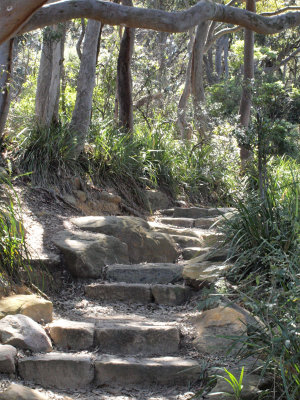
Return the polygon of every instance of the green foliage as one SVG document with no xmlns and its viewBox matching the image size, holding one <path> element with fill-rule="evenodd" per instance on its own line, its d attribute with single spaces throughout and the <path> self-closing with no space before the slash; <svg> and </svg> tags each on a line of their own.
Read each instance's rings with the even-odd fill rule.
<svg viewBox="0 0 300 400">
<path fill-rule="evenodd" d="M 227 374 L 228 378 L 224 377 L 222 377 L 231 387 L 233 391 L 235 400 L 240 400 L 241 398 L 242 391 L 243 387 L 244 367 L 243 367 L 238 381 L 235 376 L 229 371 L 225 368 L 224 369 L 225 373 Z"/>
<path fill-rule="evenodd" d="M 27 269 L 28 272 L 30 269 L 28 262 L 28 254 L 25 241 L 25 237 L 20 210 L 20 206 L 18 203 L 18 198 L 9 180 L 0 177 L 0 259 L 0 281 L 4 282 L 19 282 L 21 278 L 20 272 Z"/>
<path fill-rule="evenodd" d="M 59 188 L 67 188 L 69 177 L 81 172 L 80 162 L 74 160 L 74 150 L 76 143 L 73 135 L 66 126 L 59 125 L 55 126 L 53 125 L 48 128 L 43 128 L 36 126 L 25 132 L 23 137 L 18 137 L 22 140 L 16 153 L 21 170 L 25 173 L 31 173 L 31 180 L 34 185 L 51 186 L 55 186 Z"/>
</svg>

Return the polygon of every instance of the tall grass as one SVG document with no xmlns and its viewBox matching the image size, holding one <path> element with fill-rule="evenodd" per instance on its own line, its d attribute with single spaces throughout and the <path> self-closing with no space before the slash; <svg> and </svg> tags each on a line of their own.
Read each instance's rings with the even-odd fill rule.
<svg viewBox="0 0 300 400">
<path fill-rule="evenodd" d="M 19 283 L 22 279 L 22 272 L 30 270 L 28 253 L 25 240 L 25 233 L 23 228 L 20 210 L 20 206 L 18 202 L 18 198 L 10 182 L 6 179 L 0 179 L 0 251 L 0 273 L 1 281 L 10 283 L 14 282 Z"/>
</svg>

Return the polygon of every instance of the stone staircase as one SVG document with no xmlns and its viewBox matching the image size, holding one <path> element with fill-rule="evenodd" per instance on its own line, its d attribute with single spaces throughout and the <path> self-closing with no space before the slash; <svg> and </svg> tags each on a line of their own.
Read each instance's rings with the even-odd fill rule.
<svg viewBox="0 0 300 400">
<path fill-rule="evenodd" d="M 78 228 L 69 235 L 68 232 L 59 233 L 54 241 L 63 253 L 65 264 L 74 277 L 88 279 L 84 286 L 84 297 L 99 304 L 115 304 L 122 303 L 142 307 L 154 304 L 158 306 L 176 307 L 186 304 L 195 294 L 195 287 L 188 286 L 190 281 L 185 279 L 186 260 L 199 256 L 195 260 L 207 268 L 216 260 L 225 260 L 226 254 L 220 250 L 212 251 L 222 242 L 222 237 L 214 227 L 221 215 L 231 211 L 230 209 L 194 208 L 163 210 L 156 220 L 148 223 L 135 217 L 87 217 L 77 218 L 70 221 Z M 118 317 L 75 320 L 58 319 L 47 326 L 47 331 L 56 350 L 45 354 L 35 354 L 18 358 L 18 374 L 25 381 L 33 382 L 45 388 L 76 390 L 92 386 L 141 385 L 188 386 L 199 379 L 202 369 L 199 360 L 182 353 L 182 332 L 175 322 L 164 322 L 144 316 L 131 318 L 128 313 Z M 180 261 L 175 264 L 174 253 Z M 119 264 L 118 259 L 129 260 Z M 105 256 L 105 248 L 110 255 Z M 154 254 L 150 257 L 152 247 Z M 99 261 L 99 250 L 102 257 Z"/>
</svg>

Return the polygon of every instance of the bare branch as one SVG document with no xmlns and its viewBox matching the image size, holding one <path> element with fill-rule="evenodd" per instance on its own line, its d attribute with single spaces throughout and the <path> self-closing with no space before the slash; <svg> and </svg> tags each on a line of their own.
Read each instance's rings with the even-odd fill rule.
<svg viewBox="0 0 300 400">
<path fill-rule="evenodd" d="M 44 6 L 34 14 L 30 20 L 22 29 L 22 33 L 34 30 L 45 26 L 75 18 L 87 18 L 99 20 L 104 24 L 115 25 L 124 25 L 128 27 L 149 29 L 174 33 L 186 31 L 204 21 L 211 20 L 233 24 L 242 26 L 262 34 L 272 34 L 277 33 L 300 24 L 300 12 L 296 11 L 270 17 L 262 16 L 246 10 L 211 2 L 208 0 L 202 0 L 194 6 L 187 10 L 179 12 L 168 12 L 161 10 L 147 9 L 135 7 L 129 7 L 116 4 L 109 2 L 97 0 L 62 0 L 62 1 Z"/>
</svg>

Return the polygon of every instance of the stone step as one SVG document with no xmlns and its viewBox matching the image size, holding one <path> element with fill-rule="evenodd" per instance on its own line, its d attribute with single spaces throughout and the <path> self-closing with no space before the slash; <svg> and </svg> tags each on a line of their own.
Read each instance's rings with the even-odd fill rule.
<svg viewBox="0 0 300 400">
<path fill-rule="evenodd" d="M 154 284 L 156 285 L 142 284 L 116 283 L 95 283 L 85 286 L 85 294 L 90 298 L 103 301 L 116 302 L 120 301 L 121 302 L 145 304 L 154 302 L 158 304 L 171 305 L 179 305 L 188 301 L 192 294 L 191 288 L 180 285 L 172 285 Z"/>
<path fill-rule="evenodd" d="M 200 218 L 215 217 L 226 214 L 227 213 L 232 212 L 235 210 L 232 208 L 209 208 L 199 207 L 183 208 L 175 207 L 174 210 L 173 216 L 176 218 L 191 218 L 195 219 Z"/>
<path fill-rule="evenodd" d="M 185 385 L 198 380 L 201 373 L 201 367 L 196 361 L 179 357 L 164 357 L 148 358 L 122 357 L 110 355 L 104 355 L 94 358 L 92 354 L 72 353 L 61 353 L 58 352 L 49 354 L 20 358 L 18 363 L 19 373 L 20 377 L 25 381 L 29 381 L 47 388 L 53 388 L 65 390 L 78 390 L 87 388 L 92 384 L 97 386 L 138 385 L 147 385 L 151 384 L 166 385 Z"/>
<path fill-rule="evenodd" d="M 175 235 L 170 235 L 174 240 L 181 248 L 192 247 L 199 247 L 202 245 L 202 241 L 198 238 L 189 236 Z"/>
<path fill-rule="evenodd" d="M 216 217 L 212 218 L 208 217 L 206 218 L 199 218 L 192 220 L 194 221 L 194 225 L 192 225 L 196 228 L 207 229 L 211 229 L 211 228 L 214 224 L 220 220 L 220 217 Z"/>
<path fill-rule="evenodd" d="M 182 256 L 184 260 L 190 260 L 196 257 L 202 256 L 208 254 L 211 250 L 211 248 L 195 247 L 186 247 L 188 248 L 184 248 L 182 252 Z"/>
<path fill-rule="evenodd" d="M 108 266 L 105 274 L 106 280 L 110 281 L 132 283 L 140 283 L 153 284 L 151 283 L 163 284 L 174 283 L 182 280 L 182 266 L 177 264 L 163 263 L 151 263 L 147 264 L 119 265 Z"/>
<path fill-rule="evenodd" d="M 28 357 L 20 358 L 18 362 L 18 369 L 20 377 L 24 380 L 33 382 L 46 388 L 51 387 L 62 389 L 66 389 L 75 390 L 85 388 L 93 382 L 95 373 L 93 359 L 91 355 L 87 354 L 72 354 L 55 352 L 47 354 L 39 355 Z"/>
<path fill-rule="evenodd" d="M 197 237 L 201 236 L 201 232 L 202 233 L 199 229 L 195 230 L 190 228 L 183 228 L 172 226 L 165 225 L 158 222 L 149 222 L 150 227 L 154 230 L 158 232 L 169 234 L 172 234 L 186 236 L 192 236 Z"/>
<path fill-rule="evenodd" d="M 160 210 L 160 212 L 162 215 L 169 216 L 173 216 L 174 212 L 174 208 L 169 208 L 171 209 L 164 209 Z"/>
<path fill-rule="evenodd" d="M 166 218 L 161 218 L 161 220 L 160 220 L 162 224 L 171 225 L 173 225 L 179 227 L 191 228 L 194 227 L 194 219 L 188 218 L 176 218 L 168 217 Z"/>
<path fill-rule="evenodd" d="M 120 358 L 109 356 L 103 356 L 95 361 L 95 383 L 100 386 L 105 385 L 147 385 L 151 384 L 166 385 L 177 385 L 182 386 L 198 380 L 201 373 L 201 367 L 196 361 L 177 357 L 139 358 Z"/>
<path fill-rule="evenodd" d="M 50 336 L 56 346 L 62 350 L 88 350 L 97 347 L 99 351 L 105 354 L 133 355 L 140 354 L 148 356 L 173 354 L 179 350 L 180 338 L 179 330 L 175 326 L 150 322 L 118 320 L 113 319 L 96 323 L 91 323 L 76 321 L 62 320 L 58 320 L 49 325 Z"/>
</svg>

